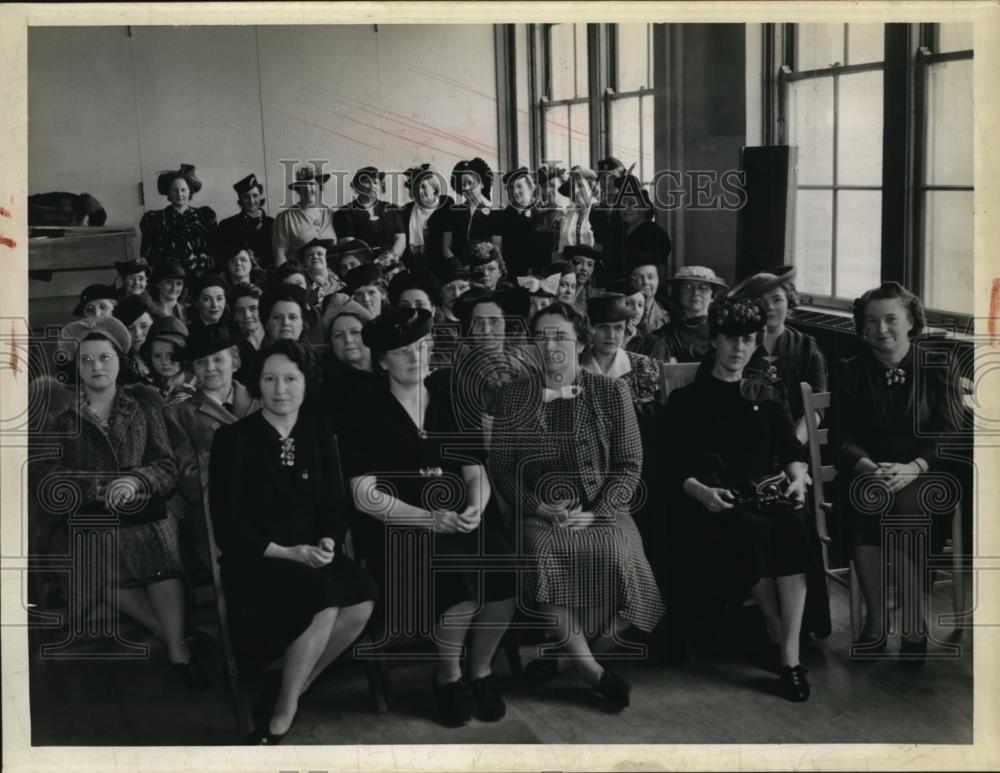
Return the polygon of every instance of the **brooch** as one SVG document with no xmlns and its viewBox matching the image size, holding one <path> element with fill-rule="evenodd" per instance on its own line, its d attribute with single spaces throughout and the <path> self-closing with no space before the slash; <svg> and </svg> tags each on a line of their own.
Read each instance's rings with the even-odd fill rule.
<svg viewBox="0 0 1000 773">
<path fill-rule="evenodd" d="M 894 368 L 890 369 L 887 369 L 885 373 L 886 381 L 889 386 L 900 385 L 905 384 L 906 380 L 906 372 L 901 368 Z"/>
<path fill-rule="evenodd" d="M 291 467 L 295 465 L 295 445 L 294 438 L 289 437 L 281 441 L 280 461 L 282 466 Z"/>
</svg>

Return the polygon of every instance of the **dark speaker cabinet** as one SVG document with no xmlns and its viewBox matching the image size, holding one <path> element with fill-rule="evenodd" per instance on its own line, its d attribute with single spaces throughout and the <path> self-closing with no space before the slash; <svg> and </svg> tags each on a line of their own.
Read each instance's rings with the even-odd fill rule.
<svg viewBox="0 0 1000 773">
<path fill-rule="evenodd" d="M 796 148 L 782 145 L 777 146 L 745 147 L 741 148 L 740 163 L 746 196 L 745 204 L 738 213 L 738 235 L 735 277 L 738 281 L 757 272 L 793 262 Z"/>
</svg>

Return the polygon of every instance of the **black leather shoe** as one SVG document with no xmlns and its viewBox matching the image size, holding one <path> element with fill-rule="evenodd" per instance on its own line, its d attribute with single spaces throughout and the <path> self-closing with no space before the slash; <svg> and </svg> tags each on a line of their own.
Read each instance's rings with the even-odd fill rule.
<svg viewBox="0 0 1000 773">
<path fill-rule="evenodd" d="M 253 730 L 247 738 L 246 745 L 279 745 L 288 733 L 274 734 L 269 731 L 269 719 L 264 724 L 260 725 Z"/>
<path fill-rule="evenodd" d="M 908 641 L 903 639 L 900 644 L 899 654 L 905 665 L 912 668 L 924 665 L 926 661 L 927 647 L 927 638 L 923 637 L 917 641 Z"/>
<path fill-rule="evenodd" d="M 598 684 L 594 689 L 596 693 L 603 697 L 611 708 L 620 711 L 630 705 L 631 685 L 620 675 L 605 669 Z"/>
<path fill-rule="evenodd" d="M 196 654 L 192 651 L 190 661 L 186 663 L 171 663 L 171 667 L 181 678 L 189 689 L 198 692 L 203 692 L 209 689 L 211 685 L 211 681 L 209 676 Z"/>
<path fill-rule="evenodd" d="M 467 724 L 472 715 L 472 709 L 473 699 L 463 678 L 459 678 L 458 680 L 444 685 L 438 685 L 435 678 L 432 689 L 437 706 L 440 723 L 450 727 L 459 727 Z"/>
<path fill-rule="evenodd" d="M 806 702 L 810 696 L 810 686 L 806 677 L 806 669 L 799 665 L 791 667 L 785 666 L 781 671 L 782 694 L 786 700 L 794 702 Z"/>
<path fill-rule="evenodd" d="M 526 664 L 522 670 L 521 685 L 528 689 L 534 689 L 546 683 L 559 676 L 561 672 L 558 665 L 558 661 L 554 659 L 537 659 Z"/>
<path fill-rule="evenodd" d="M 473 714 L 477 720 L 488 722 L 494 722 L 503 718 L 506 713 L 506 705 L 496 686 L 492 673 L 485 676 L 471 681 L 470 688 L 474 702 Z"/>
</svg>

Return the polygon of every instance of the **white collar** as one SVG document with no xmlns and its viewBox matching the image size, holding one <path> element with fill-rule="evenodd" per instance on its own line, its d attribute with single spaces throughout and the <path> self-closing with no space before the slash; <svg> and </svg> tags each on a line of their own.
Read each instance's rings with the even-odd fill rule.
<svg viewBox="0 0 1000 773">
<path fill-rule="evenodd" d="M 602 371 L 597 361 L 594 357 L 590 348 L 581 358 L 580 367 L 585 370 L 596 375 L 602 375 L 618 379 L 632 371 L 631 362 L 626 352 L 623 348 L 619 348 L 607 372 Z"/>
</svg>

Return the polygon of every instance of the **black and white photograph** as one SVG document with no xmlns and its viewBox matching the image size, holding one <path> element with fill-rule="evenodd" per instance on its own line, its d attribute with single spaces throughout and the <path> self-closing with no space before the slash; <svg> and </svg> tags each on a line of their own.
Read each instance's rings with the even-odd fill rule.
<svg viewBox="0 0 1000 773">
<path fill-rule="evenodd" d="M 117 769 L 180 769 L 163 761 L 194 749 L 235 769 L 554 770 L 665 769 L 681 763 L 615 745 L 708 745 L 724 751 L 698 759 L 705 768 L 919 768 L 919 749 L 953 748 L 936 767 L 979 770 L 1000 764 L 995 739 L 996 598 L 995 448 L 1000 267 L 986 229 L 997 228 L 996 79 L 997 7 L 901 5 L 882 18 L 833 3 L 770 5 L 770 15 L 699 11 L 705 3 L 495 5 L 478 22 L 466 5 L 416 21 L 420 4 L 296 4 L 297 10 L 219 2 L 208 19 L 195 8 L 110 3 L 88 14 L 57 5 L 20 8 L 9 29 L 26 78 L 0 75 L 14 113 L 0 125 L 0 257 L 3 261 L 0 379 L 3 391 L 4 746 L 20 755 L 10 770 L 54 770 L 50 751 L 76 770 L 104 770 L 113 746 Z M 780 744 L 787 756 L 744 756 Z M 794 748 L 830 748 L 799 761 Z"/>
</svg>

